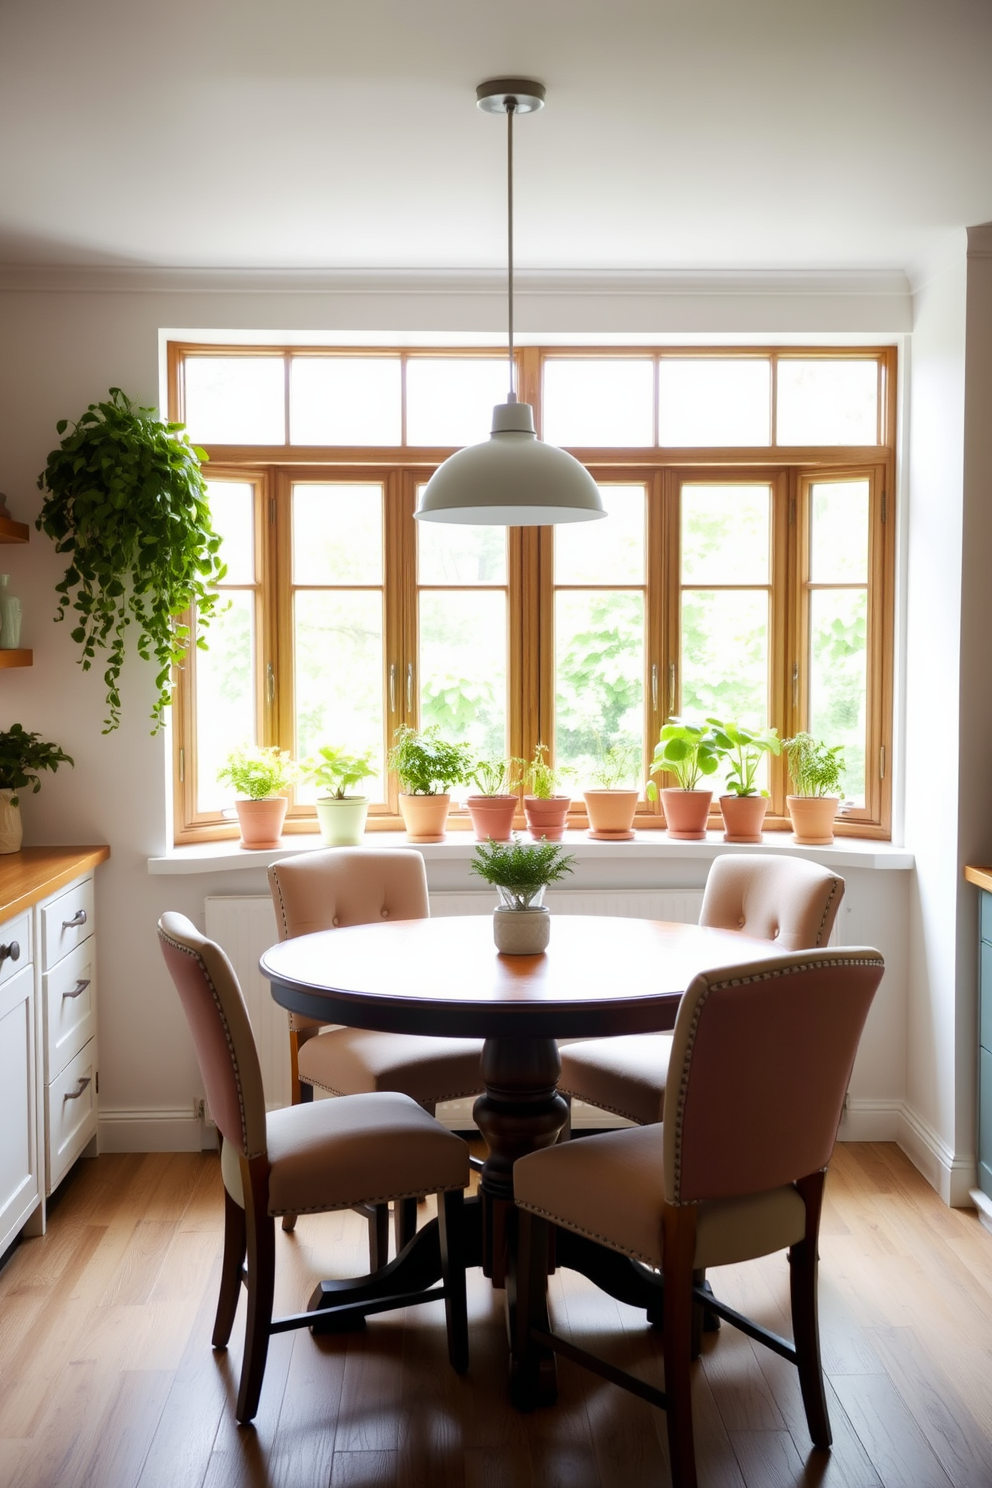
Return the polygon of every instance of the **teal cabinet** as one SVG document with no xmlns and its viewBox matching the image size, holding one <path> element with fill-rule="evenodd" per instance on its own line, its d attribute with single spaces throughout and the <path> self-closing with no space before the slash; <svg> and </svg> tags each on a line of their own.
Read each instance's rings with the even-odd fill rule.
<svg viewBox="0 0 992 1488">
<path fill-rule="evenodd" d="M 980 1190 L 992 1200 L 992 892 L 983 889 L 980 894 L 979 999 L 979 1079 L 978 1094 L 979 1116 L 978 1145 L 978 1181 Z"/>
</svg>

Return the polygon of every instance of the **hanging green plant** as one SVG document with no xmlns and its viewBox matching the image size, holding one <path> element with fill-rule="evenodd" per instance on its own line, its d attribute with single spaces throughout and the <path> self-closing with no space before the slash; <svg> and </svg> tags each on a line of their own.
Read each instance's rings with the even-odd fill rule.
<svg viewBox="0 0 992 1488">
<path fill-rule="evenodd" d="M 54 540 L 57 552 L 72 554 L 62 582 L 55 587 L 60 597 L 56 619 L 62 621 L 70 609 L 79 617 L 71 638 L 82 646 L 81 667 L 89 670 L 99 646 L 108 652 L 104 674 L 108 711 L 104 733 L 120 725 L 119 677 L 124 662 L 127 628 L 136 623 L 138 655 L 157 662 L 157 697 L 152 710 L 153 734 L 162 726 L 164 710 L 171 700 L 171 668 L 182 661 L 190 643 L 190 629 L 175 618 L 195 604 L 198 631 L 208 624 L 219 599 L 212 587 L 226 572 L 219 556 L 220 538 L 213 530 L 200 462 L 208 457 L 190 442 L 181 424 L 161 422 L 153 409 L 137 407 L 117 388 L 110 388 L 109 401 L 91 405 L 67 435 L 68 420 L 57 422 L 61 446 L 51 453 L 37 484 L 47 494 L 35 525 Z"/>
</svg>

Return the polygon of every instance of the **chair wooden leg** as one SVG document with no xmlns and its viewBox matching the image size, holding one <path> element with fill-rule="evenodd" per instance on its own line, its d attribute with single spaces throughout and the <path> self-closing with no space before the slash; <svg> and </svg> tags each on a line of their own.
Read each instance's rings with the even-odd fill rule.
<svg viewBox="0 0 992 1488">
<path fill-rule="evenodd" d="M 677 1488 L 697 1488 L 691 1404 L 691 1355 L 694 1306 L 692 1292 L 693 1264 L 696 1236 L 696 1214 L 692 1205 L 676 1207 L 666 1203 L 664 1207 L 664 1309 L 663 1338 L 665 1391 L 667 1398 L 667 1425 L 672 1478 Z"/>
<path fill-rule="evenodd" d="M 509 1267 L 507 1277 L 507 1299 L 509 1311 L 511 1356 L 510 1383 L 511 1400 L 518 1409 L 530 1410 L 540 1405 L 552 1405 L 557 1397 L 557 1374 L 554 1353 L 536 1344 L 531 1335 L 532 1327 L 550 1329 L 547 1305 L 548 1260 L 551 1248 L 551 1227 L 548 1222 L 524 1210 L 514 1211 L 516 1237 L 509 1247 Z"/>
<path fill-rule="evenodd" d="M 313 1099 L 313 1087 L 299 1079 L 298 1066 L 298 1051 L 299 1047 L 298 1034 L 291 1030 L 290 1035 L 291 1067 L 291 1104 L 310 1103 Z M 282 1216 L 281 1224 L 284 1232 L 291 1232 L 295 1229 L 298 1216 L 294 1213 L 287 1213 Z"/>
<path fill-rule="evenodd" d="M 235 1416 L 240 1424 L 248 1424 L 257 1412 L 266 1361 L 272 1315 L 275 1263 L 275 1225 L 267 1210 L 267 1159 L 263 1157 L 248 1161 L 242 1158 L 242 1172 L 246 1202 L 248 1303 L 243 1362 Z"/>
<path fill-rule="evenodd" d="M 225 1191 L 225 1232 L 220 1291 L 212 1338 L 213 1348 L 226 1349 L 232 1330 L 242 1286 L 242 1277 L 246 1248 L 246 1225 L 245 1210 Z"/>
<path fill-rule="evenodd" d="M 469 1358 L 466 1287 L 466 1262 L 463 1190 L 455 1190 L 439 1195 L 438 1213 L 442 1276 L 445 1289 L 445 1311 L 449 1360 L 453 1369 L 459 1374 L 467 1371 Z"/>
<path fill-rule="evenodd" d="M 371 1273 L 384 1268 L 388 1262 L 389 1234 L 389 1207 L 388 1203 L 374 1205 L 371 1213 L 366 1209 L 361 1210 L 366 1214 L 368 1223 L 369 1245 L 369 1267 Z"/>
<path fill-rule="evenodd" d="M 418 1201 L 415 1197 L 395 1201 L 394 1209 L 395 1243 L 397 1256 L 413 1238 L 417 1230 L 417 1211 Z"/>
<path fill-rule="evenodd" d="M 817 1448 L 830 1448 L 832 1437 L 823 1380 L 819 1341 L 817 1295 L 818 1251 L 818 1235 L 825 1174 L 817 1173 L 798 1181 L 796 1186 L 806 1205 L 806 1228 L 804 1239 L 790 1248 L 790 1284 L 793 1327 L 802 1396 L 811 1439 Z"/>
</svg>

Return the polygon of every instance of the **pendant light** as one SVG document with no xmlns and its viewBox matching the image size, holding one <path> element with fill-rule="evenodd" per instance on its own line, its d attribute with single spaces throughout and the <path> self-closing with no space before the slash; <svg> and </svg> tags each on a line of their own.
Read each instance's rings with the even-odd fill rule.
<svg viewBox="0 0 992 1488">
<path fill-rule="evenodd" d="M 531 405 L 516 401 L 513 328 L 513 115 L 534 112 L 544 106 L 545 87 L 535 81 L 503 78 L 479 84 L 476 104 L 483 111 L 507 115 L 508 285 L 509 394 L 506 403 L 494 407 L 492 433 L 486 442 L 463 448 L 440 466 L 425 487 L 416 516 L 419 520 L 458 524 L 531 526 L 592 520 L 606 516 L 598 488 L 589 473 L 573 456 L 536 438 Z"/>
</svg>

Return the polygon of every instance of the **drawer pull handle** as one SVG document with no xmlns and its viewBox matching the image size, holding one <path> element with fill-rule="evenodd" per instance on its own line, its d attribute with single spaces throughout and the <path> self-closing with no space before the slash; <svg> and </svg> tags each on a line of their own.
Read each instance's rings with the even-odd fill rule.
<svg viewBox="0 0 992 1488">
<path fill-rule="evenodd" d="M 62 929 L 71 928 L 75 928 L 87 924 L 87 914 L 85 909 L 80 909 L 75 914 L 71 920 L 62 921 Z"/>
<path fill-rule="evenodd" d="M 78 1087 L 74 1092 L 68 1093 L 63 1097 L 64 1102 L 77 1099 L 82 1095 L 91 1082 L 91 1077 L 80 1077 Z"/>
<path fill-rule="evenodd" d="M 90 979 L 79 979 L 72 990 L 67 991 L 62 994 L 62 1000 L 74 999 L 80 996 L 90 984 Z"/>
<path fill-rule="evenodd" d="M 15 940 L 6 945 L 0 944 L 0 965 L 4 961 L 9 959 L 15 963 L 19 958 L 21 953 L 21 949 L 18 941 Z"/>
</svg>

